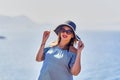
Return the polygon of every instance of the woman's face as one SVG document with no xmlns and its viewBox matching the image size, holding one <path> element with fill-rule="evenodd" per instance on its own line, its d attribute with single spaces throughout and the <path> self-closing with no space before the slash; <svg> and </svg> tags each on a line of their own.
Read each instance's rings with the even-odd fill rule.
<svg viewBox="0 0 120 80">
<path fill-rule="evenodd" d="M 67 26 L 65 26 L 61 29 L 60 33 L 62 34 L 60 34 L 61 38 L 61 40 L 72 40 L 70 39 L 74 37 L 72 29 Z"/>
</svg>

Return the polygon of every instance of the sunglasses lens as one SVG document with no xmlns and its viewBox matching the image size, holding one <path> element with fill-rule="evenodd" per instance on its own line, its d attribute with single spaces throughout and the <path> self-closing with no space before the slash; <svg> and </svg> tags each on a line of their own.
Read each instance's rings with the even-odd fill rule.
<svg viewBox="0 0 120 80">
<path fill-rule="evenodd" d="M 60 32 L 63 33 L 66 31 L 63 29 L 62 28 Z"/>
<path fill-rule="evenodd" d="M 62 33 L 67 32 L 65 33 L 69 35 L 73 33 L 72 30 L 68 30 L 62 29 L 61 30 Z"/>
<path fill-rule="evenodd" d="M 72 32 L 73 31 L 69 30 L 65 32 L 68 34 L 72 34 Z"/>
</svg>

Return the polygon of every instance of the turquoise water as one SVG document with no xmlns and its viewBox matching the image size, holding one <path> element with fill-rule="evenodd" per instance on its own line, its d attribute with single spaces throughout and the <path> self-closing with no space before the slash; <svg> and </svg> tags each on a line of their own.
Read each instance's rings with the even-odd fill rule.
<svg viewBox="0 0 120 80">
<path fill-rule="evenodd" d="M 41 40 L 42 36 L 42 31 L 40 30 L 36 30 L 30 29 L 32 30 L 23 30 L 19 31 L 11 30 L 3 30 L 0 34 L 1 35 L 7 37 L 4 39 L 0 39 L 0 80 L 37 80 L 42 63 L 39 63 L 35 61 L 35 57 L 40 45 Z M 120 80 L 120 57 L 119 59 L 120 53 L 120 32 L 105 32 L 95 31 L 85 31 L 81 32 L 81 30 L 79 33 L 85 45 L 85 47 L 82 54 L 82 59 L 81 63 L 82 67 L 81 73 L 78 76 L 74 77 L 74 80 Z M 54 33 L 52 33 L 49 40 L 47 45 L 54 39 L 55 39 Z"/>
</svg>

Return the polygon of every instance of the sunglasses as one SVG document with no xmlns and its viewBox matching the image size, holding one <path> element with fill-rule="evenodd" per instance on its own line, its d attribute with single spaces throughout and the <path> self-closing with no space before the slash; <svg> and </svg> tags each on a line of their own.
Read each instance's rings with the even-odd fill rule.
<svg viewBox="0 0 120 80">
<path fill-rule="evenodd" d="M 73 31 L 71 30 L 65 30 L 63 27 L 61 30 L 61 34 L 62 33 L 66 32 L 67 35 L 69 35 L 73 33 Z"/>
</svg>

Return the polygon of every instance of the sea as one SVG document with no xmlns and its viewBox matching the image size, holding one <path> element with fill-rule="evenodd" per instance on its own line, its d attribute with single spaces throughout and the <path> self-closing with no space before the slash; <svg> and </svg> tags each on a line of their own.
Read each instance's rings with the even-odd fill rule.
<svg viewBox="0 0 120 80">
<path fill-rule="evenodd" d="M 0 80 L 37 80 L 40 73 L 40 70 L 42 66 L 42 62 L 36 62 L 35 58 L 38 51 L 41 43 L 43 31 L 46 29 L 19 29 L 12 29 L 8 28 L 10 29 L 1 29 L 0 32 L 0 36 L 4 36 L 4 38 L 0 38 Z M 80 30 L 78 31 L 77 31 L 79 36 L 80 36 L 85 46 L 82 52 L 81 59 L 81 72 L 76 76 L 74 76 L 74 80 L 120 80 L 120 32 L 118 31 L 106 31 L 88 30 L 84 31 Z M 58 38 L 57 37 L 56 35 L 52 30 L 51 33 L 46 45 L 47 46 L 53 41 Z"/>
</svg>

